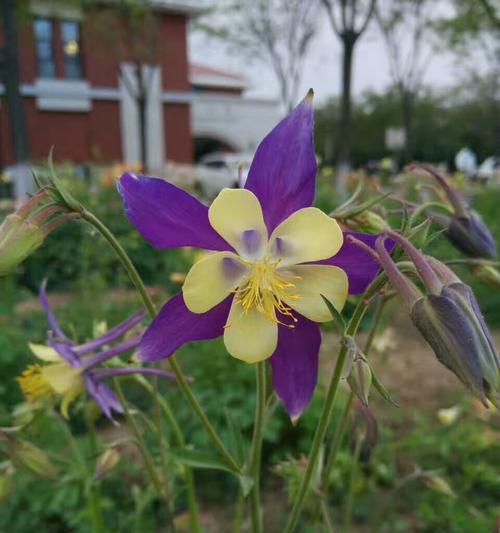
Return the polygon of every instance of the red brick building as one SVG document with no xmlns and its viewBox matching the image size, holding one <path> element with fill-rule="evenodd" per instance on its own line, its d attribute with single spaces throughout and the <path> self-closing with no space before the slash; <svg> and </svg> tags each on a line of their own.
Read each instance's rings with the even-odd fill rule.
<svg viewBox="0 0 500 533">
<path fill-rule="evenodd" d="M 140 154 L 139 125 L 139 107 L 133 93 L 137 86 L 137 69 L 139 64 L 147 75 L 146 132 L 147 145 L 146 159 L 150 168 L 161 168 L 166 159 L 183 163 L 191 163 L 193 153 L 190 116 L 191 92 L 187 52 L 187 29 L 189 18 L 202 12 L 196 1 L 182 0 L 151 0 L 155 12 L 146 25 L 130 35 L 130 27 L 116 19 L 106 24 L 100 8 L 90 12 L 60 7 L 55 10 L 34 3 L 32 16 L 19 24 L 19 45 L 21 88 L 27 123 L 31 160 L 44 160 L 53 144 L 55 159 L 82 162 L 138 161 Z M 13 159 L 6 105 L 0 105 L 0 165 L 8 165 Z M 139 63 L 133 49 L 132 40 L 144 34 L 144 46 L 149 33 L 155 31 L 151 53 Z"/>
</svg>

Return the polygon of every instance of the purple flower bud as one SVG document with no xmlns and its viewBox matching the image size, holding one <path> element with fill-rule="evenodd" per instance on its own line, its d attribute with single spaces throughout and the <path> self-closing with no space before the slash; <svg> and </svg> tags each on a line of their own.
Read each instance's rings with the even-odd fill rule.
<svg viewBox="0 0 500 533">
<path fill-rule="evenodd" d="M 469 207 L 466 201 L 460 193 L 450 186 L 447 180 L 432 167 L 424 165 L 420 165 L 419 167 L 431 174 L 441 187 L 446 194 L 447 198 L 453 209 L 453 215 L 445 218 L 447 222 L 446 234 L 450 241 L 460 250 L 468 256 L 481 258 L 490 258 L 496 256 L 496 244 L 490 231 L 482 221 L 478 213 Z"/>
<path fill-rule="evenodd" d="M 496 244 L 489 230 L 482 221 L 478 213 L 472 209 L 466 209 L 467 216 L 452 216 L 447 229 L 446 234 L 450 241 L 460 250 L 468 256 L 480 258 L 493 258 L 496 254 Z"/>
<path fill-rule="evenodd" d="M 454 272 L 441 262 L 431 257 L 424 258 L 443 284 L 440 294 L 429 294 L 416 302 L 411 311 L 412 321 L 433 349 L 439 361 L 448 368 L 484 403 L 487 397 L 495 406 L 500 404 L 500 362 L 487 326 L 471 288 L 460 280 Z"/>
<path fill-rule="evenodd" d="M 486 397 L 495 405 L 500 405 L 500 362 L 487 327 L 471 288 L 462 282 L 452 270 L 435 258 L 425 257 L 410 243 L 402 236 L 394 232 L 387 233 L 402 246 L 415 265 L 416 270 L 429 293 L 418 295 L 415 289 L 397 268 L 383 247 L 383 239 L 378 239 L 376 247 L 380 262 L 386 271 L 392 284 L 410 306 L 410 315 L 414 324 L 431 347 L 439 361 L 450 370 L 486 405 Z"/>
</svg>

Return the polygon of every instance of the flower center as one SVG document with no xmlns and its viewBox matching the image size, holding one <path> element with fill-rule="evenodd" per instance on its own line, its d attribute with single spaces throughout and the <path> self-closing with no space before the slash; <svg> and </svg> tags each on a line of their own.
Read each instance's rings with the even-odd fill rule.
<svg viewBox="0 0 500 533">
<path fill-rule="evenodd" d="M 277 270 L 281 259 L 276 260 L 265 257 L 260 261 L 253 263 L 245 262 L 251 270 L 250 274 L 246 282 L 236 290 L 236 302 L 241 304 L 245 313 L 251 309 L 255 308 L 273 322 L 293 327 L 293 325 L 285 324 L 276 318 L 276 311 L 282 315 L 290 318 L 294 323 L 298 320 L 293 316 L 291 308 L 285 304 L 284 300 L 296 300 L 300 297 L 292 292 L 296 286 L 292 281 L 297 278 L 292 275 Z"/>
<path fill-rule="evenodd" d="M 29 402 L 34 402 L 38 399 L 43 398 L 51 398 L 53 395 L 53 389 L 43 374 L 41 366 L 36 364 L 34 365 L 29 365 L 17 379 L 23 394 Z"/>
</svg>

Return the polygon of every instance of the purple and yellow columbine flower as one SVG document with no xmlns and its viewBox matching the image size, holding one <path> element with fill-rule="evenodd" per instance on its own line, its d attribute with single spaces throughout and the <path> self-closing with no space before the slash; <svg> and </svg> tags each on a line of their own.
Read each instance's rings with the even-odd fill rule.
<svg viewBox="0 0 500 533">
<path fill-rule="evenodd" d="M 216 338 L 223 335 L 226 348 L 232 356 L 251 364 L 268 359 L 272 367 L 273 385 L 293 420 L 298 418 L 306 407 L 316 387 L 321 338 L 318 323 L 331 321 L 331 315 L 321 296 L 325 296 L 340 312 L 348 295 L 361 293 L 378 272 L 378 265 L 367 252 L 345 241 L 338 223 L 313 206 L 317 168 L 313 144 L 312 93 L 263 140 L 256 153 L 244 189 L 223 189 L 209 208 L 191 195 L 162 179 L 124 174 L 119 180 L 119 191 L 124 201 L 127 216 L 146 240 L 159 249 L 190 246 L 214 252 L 196 262 L 187 275 L 181 292 L 166 303 L 143 337 L 137 351 L 144 361 L 155 361 L 169 356 L 186 342 Z M 377 236 L 356 235 L 371 247 Z"/>
<path fill-rule="evenodd" d="M 24 394 L 28 401 L 35 402 L 42 398 L 61 398 L 61 413 L 67 419 L 69 406 L 84 390 L 92 397 L 106 416 L 111 420 L 113 411 L 123 413 L 122 408 L 114 393 L 104 380 L 125 375 L 138 374 L 152 374 L 173 378 L 171 373 L 151 368 L 124 367 L 120 368 L 103 368 L 102 364 L 119 355 L 136 348 L 142 336 L 137 335 L 129 339 L 115 343 L 144 318 L 144 311 L 139 311 L 101 336 L 84 344 L 78 345 L 69 339 L 62 331 L 55 316 L 50 308 L 44 283 L 40 290 L 40 299 L 43 306 L 51 329 L 48 336 L 48 345 L 29 344 L 31 351 L 43 363 L 29 365 L 17 379 Z"/>
</svg>

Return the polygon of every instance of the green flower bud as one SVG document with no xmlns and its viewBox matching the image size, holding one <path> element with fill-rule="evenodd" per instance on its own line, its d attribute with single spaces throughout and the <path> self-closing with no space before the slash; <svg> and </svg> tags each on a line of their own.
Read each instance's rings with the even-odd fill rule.
<svg viewBox="0 0 500 533">
<path fill-rule="evenodd" d="M 471 269 L 474 275 L 478 277 L 485 284 L 495 288 L 500 288 L 500 272 L 496 269 L 490 265 L 478 265 L 480 266 L 475 266 Z"/>
<path fill-rule="evenodd" d="M 369 365 L 365 357 L 359 352 L 353 361 L 351 372 L 347 378 L 347 382 L 349 385 L 351 390 L 365 406 L 368 405 L 368 397 L 372 381 L 372 373 Z"/>
<path fill-rule="evenodd" d="M 48 457 L 40 448 L 30 442 L 18 439 L 12 439 L 9 443 L 10 458 L 15 465 L 21 468 L 25 468 L 32 473 L 40 477 L 50 479 L 57 479 L 57 471 Z"/>
<path fill-rule="evenodd" d="M 96 480 L 100 480 L 112 470 L 116 467 L 120 459 L 120 455 L 117 449 L 113 447 L 107 449 L 99 456 L 97 460 L 94 478 Z"/>
<path fill-rule="evenodd" d="M 15 267 L 23 261 L 37 249 L 42 245 L 45 235 L 41 228 L 24 220 L 16 214 L 11 214 L 6 217 L 0 227 L 0 276 L 4 276 L 11 272 Z"/>
<path fill-rule="evenodd" d="M 376 213 L 372 211 L 367 210 L 360 213 L 353 218 L 352 219 L 361 230 L 371 233 L 382 233 L 386 229 L 387 225 L 385 221 L 381 216 Z"/>
<path fill-rule="evenodd" d="M 40 205 L 48 196 L 47 189 L 42 189 L 32 198 L 15 212 L 7 216 L 0 225 L 0 277 L 8 274 L 43 244 L 44 240 L 48 233 L 67 219 L 76 216 L 72 214 L 60 214 L 65 210 L 61 207 L 54 205 Z"/>
</svg>

